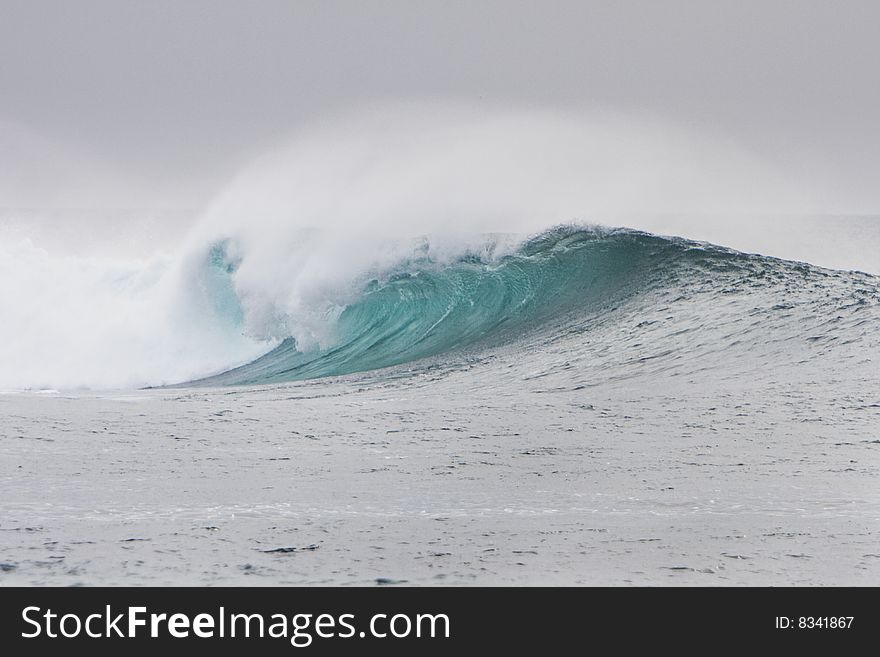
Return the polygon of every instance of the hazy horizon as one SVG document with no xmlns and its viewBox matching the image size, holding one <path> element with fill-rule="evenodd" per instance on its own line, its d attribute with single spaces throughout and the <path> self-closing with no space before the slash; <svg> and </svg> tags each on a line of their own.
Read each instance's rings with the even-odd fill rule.
<svg viewBox="0 0 880 657">
<path fill-rule="evenodd" d="M 261 2 L 242 3 L 94 0 L 76 3 L 5 0 L 0 39 L 0 208 L 202 210 L 263 152 L 309 133 L 338 114 L 357 114 L 368 107 L 416 102 L 441 108 L 449 101 L 489 114 L 494 108 L 591 114 L 598 111 L 667 125 L 732 145 L 809 192 L 813 211 L 836 214 L 880 213 L 880 130 L 875 129 L 880 95 L 880 47 L 874 35 L 880 7 L 872 2 L 553 2 Z"/>
</svg>

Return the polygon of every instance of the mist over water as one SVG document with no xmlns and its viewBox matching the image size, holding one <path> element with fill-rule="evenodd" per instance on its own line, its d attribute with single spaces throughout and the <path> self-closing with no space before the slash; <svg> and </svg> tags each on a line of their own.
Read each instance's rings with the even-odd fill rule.
<svg viewBox="0 0 880 657">
<path fill-rule="evenodd" d="M 0 333 L 0 388 L 125 387 L 174 383 L 214 374 L 249 361 L 289 338 L 304 351 L 331 348 L 338 339 L 338 320 L 372 282 L 390 281 L 417 260 L 442 269 L 469 255 L 488 266 L 515 252 L 523 241 L 561 223 L 619 225 L 724 244 L 739 249 L 845 269 L 880 271 L 877 224 L 867 220 L 842 222 L 815 217 L 809 190 L 719 136 L 698 133 L 657 119 L 596 113 L 588 115 L 536 110 L 474 110 L 457 104 L 382 105 L 355 115 L 339 115 L 304 129 L 244 168 L 189 227 L 187 218 L 154 223 L 156 230 L 144 232 L 142 221 L 109 222 L 107 210 L 92 217 L 80 210 L 60 235 L 114 230 L 111 238 L 52 239 L 53 222 L 32 213 L 8 213 L 0 234 L 0 299 L 5 309 Z M 146 240 L 157 248 L 130 256 Z"/>
</svg>

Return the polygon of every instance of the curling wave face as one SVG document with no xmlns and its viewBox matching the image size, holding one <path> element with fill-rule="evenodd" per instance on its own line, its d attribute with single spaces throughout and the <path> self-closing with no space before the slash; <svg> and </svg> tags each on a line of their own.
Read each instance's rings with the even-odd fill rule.
<svg viewBox="0 0 880 657">
<path fill-rule="evenodd" d="M 367 372 L 376 377 L 492 361 L 505 363 L 521 377 L 557 377 L 559 386 L 576 386 L 663 370 L 689 375 L 710 370 L 723 377 L 827 362 L 829 368 L 866 367 L 865 377 L 872 380 L 871 355 L 880 353 L 880 279 L 868 274 L 832 270 L 644 232 L 573 225 L 554 228 L 529 239 L 504 234 L 390 239 L 384 234 L 294 231 L 281 238 L 255 240 L 266 232 L 221 233 L 190 243 L 181 254 L 136 263 L 53 256 L 26 241 L 0 240 L 0 296 L 5 310 L 0 330 L 0 390 L 93 388 L 100 389 L 171 385 L 219 386 L 270 383 Z M 497 372 L 484 383 L 502 389 L 506 375 Z M 817 376 L 818 370 L 797 373 L 795 380 Z"/>
<path fill-rule="evenodd" d="M 539 373 L 568 372 L 577 386 L 661 368 L 694 371 L 714 367 L 727 374 L 770 364 L 776 368 L 833 353 L 839 362 L 880 348 L 878 279 L 862 273 L 838 272 L 680 239 L 627 230 L 560 227 L 544 233 L 499 256 L 489 250 L 471 250 L 450 261 L 434 261 L 427 248 L 390 268 L 383 277 L 365 281 L 359 294 L 330 318 L 334 337 L 329 345 L 300 349 L 297 339 L 288 336 L 264 355 L 247 364 L 188 385 L 235 385 L 291 381 L 373 370 L 417 362 L 416 368 L 475 361 L 500 355 L 512 363 L 532 362 Z M 216 246 L 211 265 L 234 277 L 236 264 Z"/>
</svg>

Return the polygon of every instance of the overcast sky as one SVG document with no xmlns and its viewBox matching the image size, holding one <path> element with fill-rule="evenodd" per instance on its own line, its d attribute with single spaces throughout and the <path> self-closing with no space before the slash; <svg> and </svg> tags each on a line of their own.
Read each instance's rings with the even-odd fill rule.
<svg viewBox="0 0 880 657">
<path fill-rule="evenodd" d="M 77 186 L 75 170 L 102 171 L 105 180 L 119 179 L 113 204 L 194 207 L 206 201 L 247 160 L 314 117 L 375 101 L 442 98 L 478 103 L 574 109 L 594 107 L 653 115 L 725 136 L 773 164 L 824 190 L 832 210 L 865 212 L 880 211 L 880 1 L 730 1 L 467 1 L 139 0 L 0 0 L 0 194 L 0 204 L 39 205 L 48 187 Z"/>
</svg>

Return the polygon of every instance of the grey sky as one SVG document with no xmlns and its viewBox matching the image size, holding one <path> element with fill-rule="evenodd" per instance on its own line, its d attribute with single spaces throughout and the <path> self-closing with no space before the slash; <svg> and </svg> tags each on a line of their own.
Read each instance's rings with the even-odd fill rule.
<svg viewBox="0 0 880 657">
<path fill-rule="evenodd" d="M 573 108 L 594 106 L 650 114 L 723 134 L 810 184 L 824 186 L 836 210 L 865 212 L 880 210 L 880 38 L 880 3 L 873 1 L 678 1 L 482 2 L 231 0 L 82 0 L 78 1 L 0 0 L 0 139 L 2 172 L 26 190 L 29 178 L 54 169 L 40 165 L 50 151 L 32 146 L 39 140 L 66 145 L 74 169 L 79 156 L 103 166 L 141 191 L 120 193 L 119 205 L 142 203 L 144 192 L 158 206 L 193 206 L 205 201 L 240 164 L 314 116 L 376 100 L 450 98 L 476 102 Z M 32 134 L 23 142 L 12 135 L 20 128 Z"/>
</svg>

